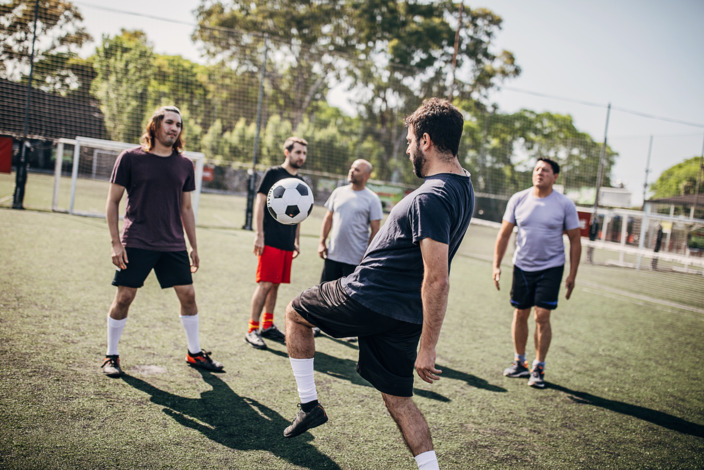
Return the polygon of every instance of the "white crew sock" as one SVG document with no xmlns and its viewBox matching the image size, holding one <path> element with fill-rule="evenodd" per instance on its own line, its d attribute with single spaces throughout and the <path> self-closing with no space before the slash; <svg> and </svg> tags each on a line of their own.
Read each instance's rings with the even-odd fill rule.
<svg viewBox="0 0 704 470">
<path fill-rule="evenodd" d="M 127 320 L 127 318 L 120 320 L 116 320 L 108 316 L 107 327 L 107 350 L 106 355 L 118 355 L 118 345 Z"/>
<path fill-rule="evenodd" d="M 190 316 L 181 315 L 180 319 L 186 334 L 188 349 L 191 354 L 196 354 L 200 352 L 201 348 L 199 338 L 199 315 L 197 314 Z"/>
<path fill-rule="evenodd" d="M 289 358 L 297 385 L 298 392 L 301 404 L 317 400 L 317 393 L 314 378 L 314 358 L 302 359 Z"/>
<path fill-rule="evenodd" d="M 435 451 L 426 451 L 426 452 L 419 454 L 415 457 L 416 462 L 419 470 L 439 470 L 439 467 Z"/>
</svg>

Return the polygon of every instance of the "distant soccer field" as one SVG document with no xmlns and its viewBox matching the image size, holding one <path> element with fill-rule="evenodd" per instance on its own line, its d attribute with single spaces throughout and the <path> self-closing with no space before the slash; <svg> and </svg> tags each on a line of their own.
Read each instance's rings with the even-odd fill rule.
<svg viewBox="0 0 704 470">
<path fill-rule="evenodd" d="M 33 210 L 9 210 L 15 176 L 0 175 L 0 352 L 0 466 L 4 468 L 130 468 L 411 469 L 416 467 L 377 392 L 355 373 L 357 345 L 323 336 L 318 339 L 315 366 L 319 397 L 331 418 L 328 423 L 292 440 L 282 439 L 281 432 L 296 413 L 298 397 L 284 346 L 269 341 L 270 350 L 256 351 L 243 341 L 254 283 L 253 233 L 239 229 L 244 221 L 244 197 L 202 194 L 198 225 L 201 270 L 194 277 L 201 318 L 201 342 L 226 368 L 224 375 L 199 372 L 185 365 L 185 337 L 178 319 L 178 301 L 171 290 L 162 291 L 152 275 L 132 306 L 120 349 L 125 379 L 104 378 L 99 368 L 105 349 L 106 312 L 114 293 L 108 231 L 103 219 L 76 217 L 44 210 L 51 204 L 50 179 L 30 173 L 25 206 Z M 553 341 L 548 358 L 545 390 L 530 389 L 525 380 L 504 378 L 501 373 L 511 360 L 509 287 L 509 255 L 500 293 L 491 282 L 491 257 L 496 230 L 473 224 L 453 264 L 448 311 L 438 347 L 438 362 L 444 377 L 433 386 L 416 379 L 415 399 L 430 424 L 441 468 L 704 468 L 704 371 L 700 361 L 704 327 L 704 295 L 701 276 L 634 270 L 582 263 L 572 300 L 562 300 L 553 317 Z M 303 289 L 317 283 L 323 263 L 315 253 L 323 210 L 319 206 L 302 226 L 302 254 L 294 263 L 292 284 L 281 287 L 275 321 L 283 328 L 283 305 Z M 673 297 L 673 284 L 693 291 L 692 300 Z"/>
</svg>

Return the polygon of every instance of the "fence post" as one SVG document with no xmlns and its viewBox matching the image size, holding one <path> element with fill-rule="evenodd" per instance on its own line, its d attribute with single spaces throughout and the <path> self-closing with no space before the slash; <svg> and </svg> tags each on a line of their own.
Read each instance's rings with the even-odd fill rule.
<svg viewBox="0 0 704 470">
<path fill-rule="evenodd" d="M 242 228 L 245 230 L 252 230 L 253 209 L 256 187 L 255 189 L 256 179 L 256 169 L 259 137 L 260 135 L 264 80 L 266 73 L 266 67 L 268 44 L 268 35 L 264 35 L 264 51 L 261 69 L 258 97 L 257 116 L 257 120 L 255 136 L 253 148 L 252 169 L 249 176 L 245 219 L 245 223 Z"/>
</svg>

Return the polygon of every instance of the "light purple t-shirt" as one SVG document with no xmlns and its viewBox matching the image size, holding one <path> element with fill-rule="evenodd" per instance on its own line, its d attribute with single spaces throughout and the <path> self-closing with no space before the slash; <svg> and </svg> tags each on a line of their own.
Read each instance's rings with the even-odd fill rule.
<svg viewBox="0 0 704 470">
<path fill-rule="evenodd" d="M 370 222 L 382 219 L 383 213 L 381 202 L 378 196 L 367 187 L 357 192 L 349 185 L 334 189 L 324 206 L 333 213 L 333 221 L 328 250 L 328 258 L 337 262 L 353 265 L 359 264 L 368 246 L 370 233 Z"/>
<path fill-rule="evenodd" d="M 564 265 L 566 259 L 563 238 L 563 231 L 578 228 L 579 224 L 577 212 L 574 203 L 561 193 L 554 191 L 545 198 L 539 198 L 533 195 L 533 188 L 529 188 L 513 195 L 509 201 L 503 219 L 517 226 L 516 247 L 513 258 L 514 265 L 525 271 L 533 272 Z"/>
<path fill-rule="evenodd" d="M 140 147 L 121 152 L 115 163 L 110 182 L 126 187 L 127 197 L 126 209 L 121 240 L 124 246 L 157 251 L 181 251 L 186 249 L 183 225 L 181 218 L 182 200 L 183 192 L 193 191 L 195 187 L 194 169 L 193 164 L 188 158 L 175 152 L 170 157 L 161 157 L 145 151 Z"/>
</svg>

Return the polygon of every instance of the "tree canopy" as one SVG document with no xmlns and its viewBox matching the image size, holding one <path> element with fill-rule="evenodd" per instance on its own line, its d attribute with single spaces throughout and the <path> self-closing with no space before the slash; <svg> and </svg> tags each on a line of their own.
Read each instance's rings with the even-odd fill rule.
<svg viewBox="0 0 704 470">
<path fill-rule="evenodd" d="M 677 164 L 665 170 L 650 188 L 653 192 L 653 199 L 658 199 L 676 196 L 695 194 L 697 186 L 698 179 L 704 169 L 701 156 L 695 156 Z M 704 191 L 704 182 L 700 182 L 699 192 Z"/>
</svg>

